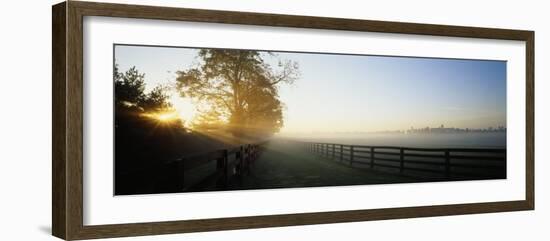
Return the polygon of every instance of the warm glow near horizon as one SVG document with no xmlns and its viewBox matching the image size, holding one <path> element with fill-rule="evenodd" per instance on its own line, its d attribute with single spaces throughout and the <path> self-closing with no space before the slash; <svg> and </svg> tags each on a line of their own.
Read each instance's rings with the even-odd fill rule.
<svg viewBox="0 0 550 241">
<path fill-rule="evenodd" d="M 168 122 L 173 121 L 179 119 L 179 116 L 177 112 L 173 111 L 165 111 L 167 112 L 150 113 L 146 113 L 142 114 L 143 116 L 151 118 L 156 120 L 160 122 Z"/>
<path fill-rule="evenodd" d="M 178 114 L 179 116 L 184 122 L 185 127 L 191 128 L 190 124 L 194 119 L 197 115 L 197 106 L 188 98 L 184 98 L 175 93 L 171 93 L 170 96 L 170 102 L 172 103 L 173 107 Z"/>
</svg>

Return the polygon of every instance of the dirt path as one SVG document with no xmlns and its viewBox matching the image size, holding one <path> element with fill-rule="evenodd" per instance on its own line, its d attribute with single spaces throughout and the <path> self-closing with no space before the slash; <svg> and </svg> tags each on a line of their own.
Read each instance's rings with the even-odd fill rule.
<svg viewBox="0 0 550 241">
<path fill-rule="evenodd" d="M 320 157 L 308 152 L 304 149 L 291 142 L 273 141 L 268 144 L 261 156 L 252 167 L 250 175 L 246 176 L 241 180 L 233 180 L 230 189 L 254 189 L 277 188 L 329 186 L 352 185 L 370 184 L 395 183 L 418 181 L 412 178 L 389 174 L 367 169 L 354 168 L 335 161 Z"/>
</svg>

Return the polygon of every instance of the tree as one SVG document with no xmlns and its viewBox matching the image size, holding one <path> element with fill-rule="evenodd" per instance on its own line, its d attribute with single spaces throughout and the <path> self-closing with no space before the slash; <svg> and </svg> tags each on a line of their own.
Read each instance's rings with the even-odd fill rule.
<svg viewBox="0 0 550 241">
<path fill-rule="evenodd" d="M 166 87 L 161 86 L 157 86 L 148 93 L 145 93 L 145 74 L 138 71 L 135 66 L 123 73 L 119 72 L 118 65 L 115 64 L 114 75 L 113 75 L 115 83 L 115 99 L 118 105 L 140 107 L 143 111 L 152 112 L 157 112 L 169 110 L 172 106 L 168 99 L 170 98 L 166 92 Z"/>
<path fill-rule="evenodd" d="M 145 87 L 144 79 L 146 74 L 139 73 L 135 66 L 131 68 L 124 73 L 120 73 L 118 70 L 118 65 L 115 65 L 114 73 L 115 87 L 115 98 L 117 102 L 125 102 L 136 105 L 140 103 L 145 97 L 144 93 Z"/>
<path fill-rule="evenodd" d="M 189 97 L 201 102 L 207 102 L 212 111 L 205 111 L 206 115 L 211 115 L 203 118 L 213 120 L 211 113 L 215 113 L 218 117 L 227 119 L 227 127 L 234 135 L 253 134 L 271 134 L 277 132 L 283 125 L 282 106 L 278 94 L 278 85 L 285 83 L 292 84 L 299 76 L 299 68 L 296 62 L 279 60 L 276 71 L 266 63 L 258 51 L 240 50 L 204 49 L 197 54 L 202 63 L 197 67 L 177 72 L 176 87 L 182 97 Z"/>
<path fill-rule="evenodd" d="M 115 121 L 117 126 L 126 127 L 137 127 L 141 125 L 142 129 L 147 126 L 142 125 L 144 120 L 149 121 L 153 120 L 157 125 L 160 124 L 165 127 L 171 127 L 178 128 L 183 127 L 183 120 L 180 119 L 172 105 L 169 101 L 169 96 L 166 92 L 168 87 L 161 86 L 157 86 L 147 93 L 145 93 L 145 74 L 141 73 L 134 67 L 123 73 L 118 71 L 118 65 L 115 65 L 114 73 L 113 77 L 115 81 Z"/>
<path fill-rule="evenodd" d="M 143 96 L 142 100 L 138 104 L 147 112 L 160 112 L 169 110 L 172 108 L 172 104 L 168 101 L 169 96 L 166 93 L 166 88 L 161 86 L 157 86 L 147 94 Z"/>
<path fill-rule="evenodd" d="M 192 121 L 191 125 L 193 129 L 204 130 L 218 130 L 224 127 L 222 115 L 217 109 L 212 108 L 206 110 L 198 111 L 201 113 Z"/>
</svg>

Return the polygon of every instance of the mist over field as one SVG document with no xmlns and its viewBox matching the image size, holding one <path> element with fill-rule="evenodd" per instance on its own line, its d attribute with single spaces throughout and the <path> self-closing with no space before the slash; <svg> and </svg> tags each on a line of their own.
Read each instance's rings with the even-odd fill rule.
<svg viewBox="0 0 550 241">
<path fill-rule="evenodd" d="M 388 146 L 418 147 L 427 148 L 506 148 L 506 132 L 489 132 L 487 133 L 440 133 L 434 134 L 424 133 L 416 134 L 394 133 L 311 133 L 289 134 L 279 134 L 274 138 L 283 139 L 289 139 L 302 141 L 357 145 Z"/>
</svg>

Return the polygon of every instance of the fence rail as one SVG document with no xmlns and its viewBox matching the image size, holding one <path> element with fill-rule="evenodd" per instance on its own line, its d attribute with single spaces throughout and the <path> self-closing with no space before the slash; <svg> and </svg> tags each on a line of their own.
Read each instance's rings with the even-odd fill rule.
<svg viewBox="0 0 550 241">
<path fill-rule="evenodd" d="M 242 177 L 250 172 L 250 167 L 260 155 L 262 143 L 258 144 L 250 144 L 238 146 L 230 149 L 223 149 L 196 155 L 185 156 L 178 159 L 160 162 L 155 165 L 139 170 L 134 170 L 121 173 L 115 185 L 115 192 L 118 194 L 137 194 L 130 190 L 133 186 L 140 186 L 140 192 L 150 193 L 153 192 L 157 193 L 206 190 L 211 189 L 222 190 L 227 188 L 231 177 L 236 176 Z M 191 171 L 202 174 L 199 179 L 189 183 L 187 176 L 191 174 Z M 199 169 L 206 169 L 201 171 L 194 171 Z M 208 168 L 211 166 L 215 168 Z"/>
<path fill-rule="evenodd" d="M 454 178 L 506 178 L 506 149 L 461 148 L 423 148 L 384 146 L 349 145 L 333 143 L 326 143 L 304 142 L 301 144 L 311 152 L 318 155 L 354 166 L 354 165 L 376 169 L 383 169 L 387 171 L 393 170 L 402 174 L 407 174 L 415 176 L 422 176 L 426 173 L 430 173 L 447 179 Z"/>
<path fill-rule="evenodd" d="M 186 186 L 185 183 L 181 183 L 181 189 L 194 190 L 201 190 L 206 186 L 211 186 L 213 183 L 216 187 L 224 189 L 227 187 L 230 177 L 235 175 L 242 176 L 249 173 L 250 167 L 259 156 L 260 152 L 260 144 L 249 144 L 236 147 L 237 148 L 219 150 L 214 152 L 200 155 L 190 156 L 184 157 L 175 161 L 181 166 L 180 168 L 181 178 L 179 179 L 183 182 L 185 173 L 198 167 L 214 161 L 216 162 L 216 170 L 206 178 L 200 182 L 191 186 Z"/>
</svg>

